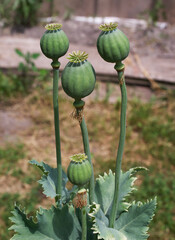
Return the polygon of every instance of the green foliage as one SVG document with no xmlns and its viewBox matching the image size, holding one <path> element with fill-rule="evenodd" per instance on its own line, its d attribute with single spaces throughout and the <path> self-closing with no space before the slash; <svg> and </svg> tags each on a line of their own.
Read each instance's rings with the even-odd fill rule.
<svg viewBox="0 0 175 240">
<path fill-rule="evenodd" d="M 131 175 L 146 168 L 134 168 L 125 173 L 121 173 L 120 183 L 119 190 L 119 210 L 116 217 L 115 230 L 108 227 L 109 223 L 108 219 L 111 206 L 113 199 L 115 178 L 111 171 L 109 174 L 105 174 L 104 177 L 100 177 L 96 182 L 95 190 L 96 196 L 96 201 L 99 205 L 91 208 L 90 215 L 93 219 L 93 228 L 94 232 L 99 233 L 99 236 L 105 239 L 119 239 L 123 240 L 127 239 L 130 240 L 134 240 L 137 235 L 137 239 L 142 239 L 146 240 L 148 237 L 147 233 L 148 227 L 147 227 L 152 218 L 153 217 L 156 205 L 156 200 L 150 201 L 145 204 L 139 203 L 135 204 L 135 203 L 130 204 L 127 202 L 125 202 L 126 198 L 136 188 L 133 188 L 133 184 L 136 178 Z"/>
<path fill-rule="evenodd" d="M 4 74 L 0 71 L 0 99 L 3 99 L 5 97 L 10 97 L 12 96 L 14 91 L 15 91 L 15 87 L 13 82 L 8 76 Z"/>
<path fill-rule="evenodd" d="M 155 235 L 157 238 L 164 239 L 164 234 L 165 232 L 169 232 L 169 239 L 171 240 L 175 239 L 173 237 L 175 233 L 175 223 L 173 219 L 174 207 L 175 185 L 175 174 L 173 173 L 169 174 L 169 171 L 164 173 L 156 172 L 157 166 L 154 166 L 151 171 L 152 172 L 151 176 L 150 174 L 146 176 L 144 175 L 141 188 L 140 187 L 140 191 L 136 191 L 133 195 L 133 196 L 129 198 L 129 200 L 136 199 L 136 200 L 148 198 L 154 195 L 160 196 L 158 198 L 158 207 L 156 216 L 153 221 L 152 228 L 152 234 L 153 240 Z"/>
<path fill-rule="evenodd" d="M 125 173 L 121 173 L 120 186 L 120 210 L 117 214 L 116 219 L 115 229 L 110 228 L 108 227 L 109 221 L 108 219 L 114 192 L 114 183 L 115 179 L 114 174 L 110 171 L 108 175 L 101 176 L 97 179 L 95 188 L 96 198 L 96 202 L 100 205 L 92 205 L 90 211 L 89 215 L 93 222 L 92 230 L 88 228 L 88 232 L 98 233 L 99 237 L 103 237 L 104 240 L 115 239 L 127 240 L 125 239 L 133 240 L 133 237 L 136 232 L 134 226 L 141 226 L 137 232 L 137 236 L 141 239 L 147 240 L 148 224 L 152 218 L 156 203 L 155 200 L 142 205 L 141 203 L 134 203 L 130 204 L 125 202 L 125 198 L 134 190 L 133 184 L 136 178 L 132 175 L 146 168 L 134 168 Z M 10 218 L 14 224 L 10 229 L 15 231 L 16 233 L 12 239 L 17 240 L 24 239 L 41 239 L 45 236 L 45 239 L 69 239 L 69 237 L 74 236 L 74 239 L 78 238 L 81 232 L 78 219 L 75 214 L 73 207 L 69 206 L 66 203 L 61 209 L 53 207 L 48 210 L 40 209 L 36 216 L 37 223 L 32 220 L 32 218 L 27 218 L 26 213 L 16 206 L 13 212 L 13 217 Z M 49 197 L 50 192 L 49 188 L 53 185 L 56 185 L 52 179 L 52 185 L 50 181 L 52 178 L 56 179 L 56 171 L 54 174 L 54 169 L 48 165 L 43 163 L 39 163 L 33 160 L 31 163 L 39 167 L 48 178 L 42 179 L 41 184 Z M 63 185 L 65 185 L 67 181 L 63 180 Z M 45 222 L 47 222 L 47 226 L 44 227 Z M 69 228 L 65 227 L 68 223 Z M 55 226 L 61 226 L 59 229 Z M 127 222 L 123 220 L 127 218 Z M 129 237 L 127 232 L 130 232 Z M 54 229 L 53 233 L 51 229 Z"/>
<path fill-rule="evenodd" d="M 9 218 L 11 216 L 11 212 L 14 208 L 14 203 L 19 203 L 27 206 L 27 211 L 31 213 L 30 214 L 34 213 L 33 211 L 37 203 L 39 203 L 41 200 L 40 189 L 37 187 L 33 187 L 31 191 L 28 192 L 26 196 L 20 196 L 20 194 L 18 193 L 8 193 L 0 194 L 0 203 L 1 221 L 0 236 L 2 237 L 1 239 L 5 240 L 9 240 L 10 235 L 12 235 L 12 232 L 9 232 L 7 228 L 11 226 L 11 222 Z"/>
<path fill-rule="evenodd" d="M 44 0 L 2 0 L 0 6 L 0 18 L 3 22 L 4 26 L 13 26 L 15 27 L 20 26 L 27 27 L 31 27 L 38 23 L 38 16 L 37 14 L 40 6 L 43 1 Z"/>
<path fill-rule="evenodd" d="M 59 197 L 56 192 L 57 186 L 58 173 L 57 168 L 53 168 L 43 162 L 39 163 L 35 160 L 33 160 L 29 162 L 42 170 L 43 174 L 42 178 L 39 181 L 43 188 L 43 193 L 48 197 L 54 198 Z M 62 201 L 65 202 L 67 201 L 67 198 L 69 198 L 69 192 L 66 187 L 66 182 L 67 184 L 68 179 L 64 171 L 62 171 Z"/>
<path fill-rule="evenodd" d="M 24 149 L 24 145 L 22 144 L 18 144 L 16 145 L 8 145 L 4 148 L 0 148 L 0 175 L 4 174 L 8 174 L 8 173 L 11 169 L 15 169 L 16 164 L 18 160 L 23 159 L 25 156 Z"/>
<path fill-rule="evenodd" d="M 166 99 L 164 96 L 164 100 L 157 100 L 153 102 L 144 103 L 135 99 L 130 101 L 128 105 L 128 128 L 132 127 L 132 132 L 127 141 L 125 155 L 125 160 L 123 163 L 123 169 L 128 169 L 128 167 L 132 167 L 142 163 L 143 164 L 150 164 L 150 171 L 143 174 L 136 183 L 139 187 L 139 191 L 135 191 L 127 198 L 127 202 L 132 202 L 133 200 L 140 201 L 144 201 L 153 197 L 154 196 L 158 196 L 158 202 L 157 211 L 152 223 L 150 226 L 150 240 L 166 239 L 167 236 L 169 240 L 174 240 L 175 229 L 173 215 L 174 217 L 175 177 L 173 173 L 173 167 L 171 162 L 167 161 L 167 157 L 163 158 L 163 154 L 156 145 L 157 140 L 148 138 L 147 143 L 143 142 L 142 146 L 146 145 L 146 150 L 140 148 L 138 153 L 136 149 L 132 147 L 133 142 L 140 147 L 140 142 L 143 138 L 142 127 L 148 127 L 153 118 L 156 123 L 158 123 L 153 126 L 161 124 L 166 126 L 167 124 L 172 129 L 174 125 L 174 113 L 175 107 L 173 99 L 174 99 L 174 92 L 167 92 Z M 24 206 L 26 204 L 28 212 L 33 210 L 37 199 L 40 199 L 41 193 L 36 189 L 33 193 L 29 191 L 27 199 L 31 196 L 30 200 L 24 201 L 25 196 L 22 196 L 22 199 L 16 197 L 12 194 L 6 197 L 6 200 L 1 201 L 1 206 L 8 199 L 9 205 L 5 208 L 1 207 L 1 220 L 5 213 L 8 224 L 3 223 L 2 227 L 0 230 L 0 235 L 3 240 L 9 240 L 10 238 L 6 229 L 11 224 L 7 217 L 11 214 L 8 211 L 13 209 L 13 203 L 16 201 Z M 118 103 L 116 111 L 114 105 L 107 103 L 108 112 L 102 113 L 98 123 L 96 119 L 97 115 L 95 112 L 89 119 L 90 135 L 92 139 L 99 137 L 99 132 L 103 132 L 104 136 L 108 136 L 109 124 L 107 119 L 111 118 L 111 124 L 116 124 L 119 108 Z M 97 159 L 97 155 L 94 154 L 96 175 L 105 171 L 112 166 L 114 170 L 115 159 L 112 159 L 113 151 L 112 154 L 107 158 L 103 156 L 98 156 L 98 162 Z M 32 167 L 30 167 L 27 175 L 22 177 L 22 182 L 32 185 L 39 177 L 36 171 L 33 172 Z M 156 151 L 161 155 L 162 161 L 151 153 L 151 162 L 150 159 L 150 149 L 154 143 Z M 64 113 L 65 115 L 64 107 L 66 103 L 65 99 L 61 97 L 61 101 L 63 101 L 61 108 L 61 117 L 65 122 Z M 164 154 L 168 154 L 173 156 L 174 147 L 171 147 L 167 150 L 165 150 Z M 160 130 L 153 131 L 155 130 L 151 127 L 148 134 L 154 134 Z M 96 108 L 101 109 L 103 104 L 99 102 L 96 102 Z M 167 136 L 163 139 L 169 139 L 168 143 L 170 140 L 168 131 Z M 116 141 L 115 137 L 110 140 L 111 143 Z M 130 159 L 134 154 L 134 158 L 130 163 Z M 66 130 L 71 131 L 72 125 Z M 139 121 L 143 125 L 139 128 Z M 139 137 L 134 139 L 136 133 Z M 39 100 L 35 99 L 35 104 Z M 110 132 L 114 132 L 113 127 Z M 116 142 L 115 144 L 115 153 L 116 151 Z M 143 113 L 145 117 L 141 117 Z"/>
<path fill-rule="evenodd" d="M 0 176 L 3 181 L 3 178 L 7 179 L 6 182 L 2 182 L 3 186 L 1 186 L 1 189 L 4 190 L 4 193 L 0 193 L 0 210 L 1 216 L 0 220 L 1 224 L 0 233 L 0 239 L 9 240 L 11 234 L 7 228 L 11 226 L 11 222 L 9 218 L 11 214 L 10 211 L 14 210 L 14 203 L 19 203 L 23 205 L 27 206 L 27 210 L 30 214 L 34 214 L 34 209 L 36 205 L 40 202 L 44 195 L 41 192 L 41 188 L 35 184 L 37 178 L 39 177 L 37 172 L 33 168 L 28 172 L 24 174 L 23 170 L 19 166 L 21 165 L 19 160 L 25 161 L 26 153 L 26 149 L 23 144 L 17 144 L 9 145 L 9 144 L 4 147 L 0 147 Z M 29 183 L 32 188 L 28 190 L 25 194 L 20 195 L 20 194 L 15 192 L 15 188 L 18 183 L 22 185 L 22 186 L 26 186 L 26 182 L 28 185 Z M 10 183 L 14 185 L 12 189 L 13 189 L 14 193 L 10 191 L 10 194 L 8 188 L 11 187 Z M 30 177 L 31 180 L 28 183 L 25 179 Z"/>
<path fill-rule="evenodd" d="M 173 147 L 175 144 L 175 132 L 174 119 L 171 112 L 167 112 L 166 109 L 162 109 L 158 110 L 157 114 L 154 113 L 154 105 L 152 105 L 157 103 L 156 102 L 150 103 L 139 103 L 137 100 L 132 102 L 132 109 L 131 113 L 129 117 L 129 123 L 133 128 L 137 132 L 147 145 L 148 151 L 153 157 L 163 161 L 164 159 L 168 160 L 171 164 L 175 165 L 175 151 Z M 162 110 L 166 117 L 165 120 L 161 118 L 163 117 Z"/>
<path fill-rule="evenodd" d="M 100 204 L 100 207 L 104 213 L 104 214 L 109 216 L 109 212 L 110 212 L 114 194 L 115 182 L 115 175 L 110 170 L 108 176 L 105 172 L 104 177 L 100 176 L 96 181 L 95 188 L 95 198 L 97 203 Z M 133 186 L 134 183 L 137 178 L 133 177 L 133 175 L 139 171 L 144 170 L 146 169 L 144 168 L 139 167 L 137 168 L 133 168 L 126 172 L 125 173 L 121 172 L 120 180 L 119 193 L 119 207 L 118 211 L 117 216 L 119 216 L 121 212 L 125 210 L 129 207 L 129 203 L 124 202 L 125 198 L 135 189 Z"/>
<path fill-rule="evenodd" d="M 14 25 L 21 26 L 30 27 L 35 25 L 38 21 L 37 13 L 40 6 L 42 2 L 42 0 L 15 0 L 13 5 L 14 17 Z"/>
<path fill-rule="evenodd" d="M 175 155 L 174 151 L 175 147 L 174 134 L 175 119 L 174 114 L 175 109 L 174 96 L 175 98 L 174 91 L 170 91 L 164 92 L 164 97 L 160 99 L 158 98 L 145 103 L 135 98 L 129 101 L 128 106 L 128 124 L 127 132 L 130 128 L 131 133 L 128 137 L 126 142 L 125 159 L 123 163 L 123 169 L 128 169 L 128 167 L 134 167 L 138 165 L 138 163 L 148 167 L 149 165 L 149 173 L 145 172 L 136 184 L 140 186 L 138 191 L 133 192 L 132 196 L 128 197 L 129 202 L 149 199 L 154 196 L 158 196 L 157 212 L 150 226 L 150 240 L 166 239 L 167 235 L 169 240 L 174 240 L 175 229 L 173 217 L 174 215 L 174 210 L 175 182 L 174 169 Z M 107 168 L 112 168 L 114 171 L 115 164 L 115 160 L 110 156 L 104 159 L 104 157 L 99 155 L 94 157 L 97 165 L 96 170 L 96 174 L 102 173 Z M 102 122 L 106 118 L 102 115 L 97 124 L 92 118 L 92 123 L 90 131 L 93 133 L 96 129 L 95 136 L 102 130 Z M 109 128 L 107 120 L 106 123 L 103 127 L 103 131 L 106 137 Z M 110 114 L 111 123 L 116 121 L 113 117 L 111 108 L 109 110 Z M 120 108 L 120 101 L 117 101 L 116 110 L 116 116 Z M 115 138 L 111 138 L 111 142 L 115 142 Z M 108 109 L 112 105 L 108 104 Z M 116 142 L 115 144 L 115 152 L 116 150 Z"/>
<path fill-rule="evenodd" d="M 146 240 L 148 237 L 147 231 L 148 229 L 148 225 L 152 219 L 154 215 L 154 213 L 156 206 L 156 199 L 152 200 L 147 202 L 148 203 L 143 204 L 140 202 L 137 203 L 133 202 L 129 208 L 127 212 L 123 212 L 115 222 L 115 226 L 114 229 L 108 227 L 109 223 L 108 219 L 105 215 L 103 211 L 101 210 L 100 205 L 95 205 L 97 204 L 92 205 L 91 208 L 89 215 L 92 217 L 93 221 L 93 228 L 94 232 L 99 234 L 99 238 L 102 239 L 100 238 L 107 240 L 132 240 L 139 239 Z"/>
<path fill-rule="evenodd" d="M 159 19 L 160 21 L 160 18 L 166 19 L 165 6 L 163 2 L 163 0 L 153 0 L 151 8 L 148 12 L 149 19 L 148 20 L 150 23 L 154 25 Z"/>
<path fill-rule="evenodd" d="M 19 49 L 15 49 L 16 54 L 24 60 L 18 64 L 18 73 L 19 71 L 18 78 L 20 79 L 18 79 L 21 83 L 23 89 L 25 93 L 28 93 L 31 89 L 34 83 L 34 81 L 37 81 L 36 86 L 40 83 L 40 82 L 45 81 L 48 79 L 48 71 L 43 69 L 39 70 L 36 66 L 34 60 L 36 60 L 40 55 L 40 53 L 29 53 L 31 52 L 24 53 L 20 50 Z"/>
<path fill-rule="evenodd" d="M 14 223 L 9 230 L 14 230 L 17 234 L 14 235 L 12 239 L 15 240 L 44 240 L 42 239 L 49 240 L 53 239 L 57 240 L 78 239 L 80 238 L 81 229 L 79 221 L 76 215 L 73 206 L 66 205 L 61 209 L 52 207 L 48 210 L 42 208 L 36 213 L 37 223 L 34 222 L 32 218 L 27 218 L 26 213 L 16 206 L 13 212 L 13 216 L 9 219 Z"/>
<path fill-rule="evenodd" d="M 20 62 L 18 66 L 18 73 L 16 74 L 10 72 L 4 73 L 0 71 L 0 100 L 7 100 L 10 98 L 18 96 L 21 94 L 28 94 L 35 84 L 35 88 L 38 87 L 43 90 L 44 83 L 48 82 L 49 76 L 49 71 L 42 69 L 38 69 L 36 66 L 34 61 L 41 55 L 38 53 L 28 53 L 30 52 L 24 53 L 19 49 L 15 49 L 16 54 L 24 60 Z"/>
<path fill-rule="evenodd" d="M 98 239 L 113 240 L 127 240 L 127 239 L 122 233 L 115 229 L 111 228 L 108 227 L 109 223 L 109 221 L 108 219 L 100 208 L 100 205 L 93 204 L 91 207 L 90 212 L 89 214 L 93 221 L 93 225 L 92 228 L 94 232 L 94 233 L 98 234 Z"/>
<path fill-rule="evenodd" d="M 142 204 L 141 202 L 135 203 L 135 202 L 129 207 L 128 211 L 122 214 L 121 215 L 115 222 L 115 229 L 122 232 L 126 238 L 128 240 L 134 240 L 136 239 L 145 240 L 147 239 L 149 235 L 147 233 L 148 229 L 148 225 L 151 221 L 154 215 L 154 213 L 156 206 L 157 201 L 155 199 Z"/>
<path fill-rule="evenodd" d="M 38 53 L 31 53 L 27 52 L 25 55 L 21 50 L 17 49 L 15 49 L 16 54 L 22 58 L 24 62 L 20 62 L 18 66 L 18 69 L 21 74 L 26 77 L 29 72 L 29 71 L 36 72 L 37 72 L 37 69 L 34 62 L 32 61 L 35 60 L 41 55 Z"/>
</svg>

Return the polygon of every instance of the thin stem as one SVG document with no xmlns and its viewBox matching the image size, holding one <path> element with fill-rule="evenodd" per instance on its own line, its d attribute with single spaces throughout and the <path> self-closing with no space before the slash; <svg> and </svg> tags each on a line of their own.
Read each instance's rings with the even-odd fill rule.
<svg viewBox="0 0 175 240">
<path fill-rule="evenodd" d="M 82 135 L 84 147 L 84 151 L 87 156 L 92 168 L 92 174 L 89 185 L 89 197 L 90 203 L 91 205 L 94 201 L 94 175 L 93 166 L 91 158 L 90 148 L 89 145 L 88 132 L 84 117 L 83 117 L 81 122 L 80 124 Z"/>
<path fill-rule="evenodd" d="M 53 67 L 53 100 L 54 116 L 55 134 L 56 153 L 57 161 L 57 169 L 58 173 L 57 186 L 56 193 L 60 195 L 60 199 L 61 199 L 62 189 L 62 173 L 61 156 L 61 151 L 60 136 L 59 119 L 59 114 L 58 97 L 58 90 L 59 72 L 59 68 L 57 67 Z"/>
<path fill-rule="evenodd" d="M 121 107 L 120 126 L 120 136 L 118 149 L 116 161 L 115 178 L 115 188 L 113 201 L 112 206 L 112 208 L 109 220 L 109 227 L 114 228 L 114 225 L 117 213 L 119 202 L 119 183 L 120 185 L 119 179 L 120 181 L 121 166 L 124 148 L 125 139 L 126 131 L 126 117 L 127 99 L 127 94 L 125 82 L 124 73 L 124 67 L 122 70 L 118 71 L 118 77 L 120 85 L 122 101 L 121 102 Z"/>
<path fill-rule="evenodd" d="M 81 213 L 82 227 L 82 236 L 81 240 L 86 240 L 87 238 L 87 228 L 86 213 L 86 206 L 85 206 L 81 209 Z"/>
</svg>

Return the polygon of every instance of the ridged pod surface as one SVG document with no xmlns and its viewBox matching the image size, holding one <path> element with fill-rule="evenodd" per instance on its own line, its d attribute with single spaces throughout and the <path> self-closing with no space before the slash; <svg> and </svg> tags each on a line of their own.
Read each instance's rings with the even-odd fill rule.
<svg viewBox="0 0 175 240">
<path fill-rule="evenodd" d="M 71 61 L 71 58 L 70 60 L 64 69 L 62 75 L 61 79 L 62 83 L 62 86 L 67 95 L 68 95 L 78 101 L 83 98 L 87 96 L 94 90 L 95 86 L 96 79 L 95 72 L 92 65 L 91 64 L 86 58 L 78 58 L 77 62 L 74 61 L 75 59 Z M 76 55 L 81 54 L 85 54 L 85 52 L 82 53 L 78 52 L 74 52 L 72 53 Z M 86 56 L 87 58 L 87 53 Z"/>
<path fill-rule="evenodd" d="M 69 42 L 68 38 L 64 32 L 64 31 L 59 28 L 61 28 L 61 24 L 48 24 L 50 25 L 46 25 L 46 29 L 47 29 L 43 35 L 40 41 L 40 46 L 42 51 L 45 56 L 49 58 L 54 60 L 58 60 L 61 56 L 65 55 L 69 47 Z"/>
<path fill-rule="evenodd" d="M 72 159 L 68 167 L 67 171 L 67 175 L 71 183 L 76 185 L 81 186 L 89 182 L 90 178 L 91 178 L 92 172 L 91 166 L 87 158 L 88 157 L 84 155 L 86 154 L 78 154 L 71 157 L 71 159 Z M 74 159 L 77 158 L 77 160 Z"/>
<path fill-rule="evenodd" d="M 100 55 L 105 61 L 114 63 L 123 61 L 128 55 L 130 50 L 129 41 L 125 34 L 117 28 L 117 24 L 111 23 L 109 24 L 105 24 L 100 26 L 100 28 L 102 31 L 99 36 L 97 42 L 97 48 Z"/>
</svg>

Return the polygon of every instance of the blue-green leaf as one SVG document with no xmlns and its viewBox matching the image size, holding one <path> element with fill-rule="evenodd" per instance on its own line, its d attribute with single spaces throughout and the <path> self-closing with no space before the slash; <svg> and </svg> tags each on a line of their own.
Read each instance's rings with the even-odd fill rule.
<svg viewBox="0 0 175 240">
<path fill-rule="evenodd" d="M 62 209 L 56 208 L 53 206 L 48 210 L 40 208 L 39 213 L 38 211 L 36 216 L 37 222 L 35 223 L 32 218 L 27 218 L 26 213 L 16 206 L 13 212 L 13 216 L 9 219 L 14 223 L 9 229 L 15 231 L 15 235 L 10 240 L 57 240 L 80 239 L 81 233 L 81 228 L 73 207 L 71 206 L 65 205 Z"/>
<path fill-rule="evenodd" d="M 127 240 L 127 239 L 124 235 L 124 234 L 115 229 L 111 228 L 108 227 L 109 223 L 108 219 L 104 214 L 102 210 L 100 209 L 100 205 L 97 204 L 93 204 L 90 209 L 90 210 L 89 214 L 93 221 L 93 225 L 92 229 L 94 233 L 98 235 L 98 239 L 111 240 Z"/>
<path fill-rule="evenodd" d="M 96 181 L 95 188 L 95 200 L 99 205 L 100 203 L 101 208 L 105 214 L 105 215 L 109 215 L 110 210 L 112 205 L 113 198 L 115 185 L 115 176 L 110 169 L 109 174 L 105 173 L 103 177 L 99 176 Z M 120 177 L 119 197 L 119 208 L 117 214 L 117 216 L 122 212 L 127 209 L 130 205 L 129 204 L 124 202 L 125 198 L 135 189 L 133 186 L 134 183 L 137 178 L 132 176 L 139 171 L 144 170 L 147 168 L 138 167 L 136 168 L 132 168 L 128 171 L 124 173 L 122 171 Z"/>
<path fill-rule="evenodd" d="M 137 240 L 135 239 L 141 240 L 145 240 L 147 239 L 149 235 L 147 234 L 148 230 L 148 225 L 152 219 L 154 215 L 154 212 L 156 208 L 156 202 L 157 204 L 156 197 L 154 200 L 148 201 L 144 204 L 140 202 L 136 203 L 134 202 L 130 207 L 127 212 L 122 213 L 119 218 L 115 221 L 115 229 L 119 231 L 125 235 L 127 239 L 128 240 Z"/>
<path fill-rule="evenodd" d="M 34 165 L 35 165 L 42 170 L 43 174 L 42 178 L 38 181 L 42 186 L 44 191 L 42 192 L 48 197 L 55 198 L 57 195 L 56 191 L 57 187 L 57 179 L 58 177 L 57 168 L 53 168 L 43 162 L 40 162 L 40 163 L 35 160 L 30 161 L 30 163 Z M 62 192 L 63 202 L 67 197 L 68 191 L 66 187 L 66 182 L 67 184 L 68 179 L 64 171 L 62 171 Z"/>
</svg>

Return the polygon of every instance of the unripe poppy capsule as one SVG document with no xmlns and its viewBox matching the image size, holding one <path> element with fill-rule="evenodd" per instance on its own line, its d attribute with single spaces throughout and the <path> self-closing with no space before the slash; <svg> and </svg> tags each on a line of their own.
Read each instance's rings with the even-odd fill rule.
<svg viewBox="0 0 175 240">
<path fill-rule="evenodd" d="M 52 59 L 53 61 L 57 61 L 61 56 L 65 55 L 69 47 L 69 42 L 68 38 L 64 32 L 65 31 L 61 30 L 62 25 L 57 23 L 51 23 L 53 24 L 48 24 L 44 27 L 47 29 L 43 35 L 40 41 L 40 46 L 43 53 L 46 57 Z"/>
<path fill-rule="evenodd" d="M 105 61 L 115 63 L 123 61 L 128 55 L 130 50 L 129 41 L 125 34 L 121 31 L 118 28 L 118 24 L 116 23 L 110 23 L 108 24 L 104 24 L 99 27 L 100 31 L 101 29 L 102 31 L 99 36 L 97 42 L 97 48 L 100 55 Z"/>
<path fill-rule="evenodd" d="M 86 155 L 84 154 L 77 154 L 70 157 L 70 159 L 71 161 L 68 167 L 67 174 L 68 177 L 71 183 L 76 185 L 81 186 L 89 182 L 92 174 L 91 164 L 89 162 Z"/>
</svg>

